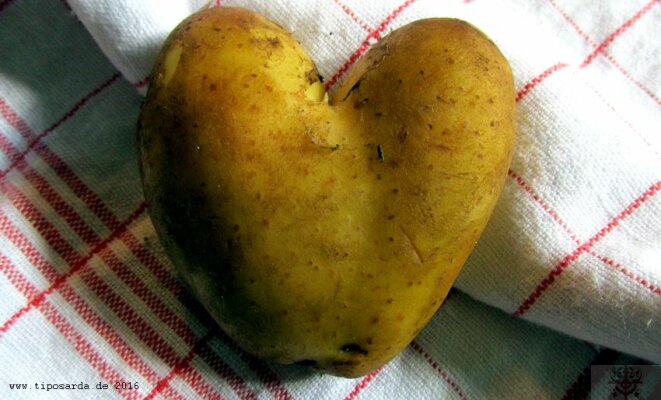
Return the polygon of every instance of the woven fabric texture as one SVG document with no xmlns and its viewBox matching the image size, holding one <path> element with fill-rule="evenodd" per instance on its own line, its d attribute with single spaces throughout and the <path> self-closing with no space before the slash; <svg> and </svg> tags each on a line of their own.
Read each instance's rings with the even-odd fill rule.
<svg viewBox="0 0 661 400">
<path fill-rule="evenodd" d="M 479 0 L 324 0 L 292 2 L 281 0 L 172 1 L 142 0 L 0 0 L 0 358 L 0 399 L 50 398 L 275 399 L 585 398 L 590 387 L 590 365 L 661 363 L 661 49 L 661 1 Z M 416 19 L 438 16 L 458 17 L 473 23 L 490 36 L 512 64 L 516 86 L 518 138 L 514 158 L 503 193 L 484 234 L 441 310 L 402 354 L 382 368 L 362 378 L 349 380 L 266 363 L 244 353 L 217 328 L 178 280 L 152 228 L 141 189 L 135 145 L 135 127 L 152 62 L 169 31 L 191 12 L 206 6 L 242 6 L 260 12 L 292 32 L 313 58 L 331 94 L 357 59 L 388 32 Z M 592 379 L 592 392 L 606 396 L 610 389 L 607 375 Z"/>
</svg>

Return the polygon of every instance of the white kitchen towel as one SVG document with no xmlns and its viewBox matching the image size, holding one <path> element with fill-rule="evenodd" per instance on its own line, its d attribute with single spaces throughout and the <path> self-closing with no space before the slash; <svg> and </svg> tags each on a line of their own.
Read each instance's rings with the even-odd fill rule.
<svg viewBox="0 0 661 400">
<path fill-rule="evenodd" d="M 658 2 L 606 2 L 582 7 L 555 1 L 518 2 L 508 1 L 474 1 L 469 4 L 445 1 L 297 1 L 223 1 L 222 6 L 242 6 L 262 13 L 292 32 L 309 52 L 332 90 L 353 62 L 371 45 L 390 31 L 419 18 L 449 16 L 463 18 L 479 27 L 495 40 L 513 66 L 517 87 L 519 138 L 507 188 L 486 234 L 456 286 L 468 294 L 513 314 L 585 339 L 661 362 L 661 203 L 656 194 L 661 188 L 659 89 L 661 85 L 661 43 L 657 40 L 661 13 Z M 75 12 L 119 70 L 137 86 L 146 80 L 157 50 L 173 27 L 191 12 L 205 5 L 199 1 L 173 1 L 167 6 L 155 1 L 70 1 Z"/>
<path fill-rule="evenodd" d="M 554 0 L 519 2 L 504 0 L 280 1 L 223 1 L 220 6 L 239 5 L 261 12 L 292 32 L 314 58 L 331 94 L 346 72 L 369 47 L 394 28 L 426 16 L 452 16 L 467 19 L 491 36 L 513 65 L 517 88 L 518 145 L 505 189 L 485 233 L 456 284 L 457 291 L 404 353 L 380 370 L 361 379 L 347 380 L 264 363 L 245 354 L 218 331 L 178 282 L 145 213 L 134 146 L 135 124 L 153 59 L 166 35 L 180 19 L 211 2 L 176 0 L 166 1 L 2 0 L 0 6 L 0 341 L 0 398 L 349 398 L 586 398 L 592 364 L 661 362 L 661 137 L 661 44 L 656 38 L 661 15 L 660 1 L 605 1 L 593 4 Z M 607 394 L 613 385 L 607 374 L 593 378 L 593 393 Z"/>
</svg>

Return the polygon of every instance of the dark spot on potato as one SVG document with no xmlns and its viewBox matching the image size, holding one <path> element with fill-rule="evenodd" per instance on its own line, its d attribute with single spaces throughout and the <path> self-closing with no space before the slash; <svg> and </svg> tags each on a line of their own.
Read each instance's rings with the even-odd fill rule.
<svg viewBox="0 0 661 400">
<path fill-rule="evenodd" d="M 450 152 L 451 150 L 450 148 L 444 145 L 440 144 L 435 144 L 431 146 L 443 152 Z"/>
<path fill-rule="evenodd" d="M 392 191 L 393 194 L 397 194 L 399 193 L 399 189 L 397 188 L 393 188 Z"/>
<path fill-rule="evenodd" d="M 392 237 L 390 237 L 388 238 L 389 242 L 393 242 L 394 240 L 394 238 Z"/>
<path fill-rule="evenodd" d="M 393 303 L 393 299 L 392 298 L 388 298 L 386 301 L 387 304 L 391 304 Z"/>
<path fill-rule="evenodd" d="M 379 322 L 379 318 L 378 316 L 374 316 L 370 319 L 370 323 L 373 324 L 377 324 Z"/>
<path fill-rule="evenodd" d="M 361 100 L 357 100 L 356 103 L 355 101 L 353 107 L 356 109 L 363 107 L 366 103 L 367 104 L 369 99 L 367 98 L 365 98 Z"/>
<path fill-rule="evenodd" d="M 398 139 L 401 142 L 399 143 L 403 143 L 408 139 L 409 135 L 409 131 L 404 127 L 401 127 L 397 135 Z"/>
<path fill-rule="evenodd" d="M 408 281 L 407 284 L 408 287 L 412 287 L 413 285 L 413 281 Z"/>
<path fill-rule="evenodd" d="M 267 39 L 268 42 L 271 47 L 275 48 L 280 47 L 283 45 L 278 37 L 272 37 Z"/>
<path fill-rule="evenodd" d="M 429 130 L 432 130 L 433 129 L 433 125 L 430 123 L 427 124 Z"/>
<path fill-rule="evenodd" d="M 249 85 L 247 83 L 243 83 L 242 86 L 244 88 L 249 88 Z"/>
<path fill-rule="evenodd" d="M 376 117 L 381 117 L 383 114 L 380 112 L 375 112 L 374 115 Z"/>
<path fill-rule="evenodd" d="M 233 230 L 234 232 L 238 232 L 240 228 L 241 227 L 237 224 L 234 224 L 233 226 Z"/>
<path fill-rule="evenodd" d="M 454 59 L 450 57 L 449 56 L 446 60 L 448 64 L 454 64 Z"/>
<path fill-rule="evenodd" d="M 402 84 L 403 83 L 402 79 L 399 79 L 397 80 L 398 84 Z"/>
<path fill-rule="evenodd" d="M 383 163 L 385 159 L 384 160 L 384 155 L 383 148 L 381 144 L 377 145 L 377 156 L 381 163 Z"/>
<path fill-rule="evenodd" d="M 251 73 L 251 75 L 249 75 L 253 78 L 256 78 L 257 76 L 257 74 L 255 73 Z"/>
<path fill-rule="evenodd" d="M 387 219 L 389 220 L 393 220 L 395 217 L 395 215 L 391 214 L 392 215 L 388 215 Z"/>
<path fill-rule="evenodd" d="M 422 70 L 420 70 L 419 73 L 422 77 L 424 75 L 424 71 Z"/>
<path fill-rule="evenodd" d="M 214 83 L 211 83 L 209 86 L 209 90 L 211 91 L 215 91 L 217 87 L 218 86 Z"/>
<path fill-rule="evenodd" d="M 364 349 L 359 345 L 354 343 L 349 343 L 351 344 L 346 344 L 342 346 L 341 346 L 339 350 L 343 352 L 348 353 L 367 355 L 368 351 Z"/>
<path fill-rule="evenodd" d="M 376 174 L 377 180 L 381 180 L 381 174 L 377 174 L 377 176 Z"/>
<path fill-rule="evenodd" d="M 214 27 L 213 30 L 217 32 L 219 32 L 222 30 L 220 28 L 216 27 Z"/>
<path fill-rule="evenodd" d="M 369 345 L 373 344 L 373 340 L 372 337 L 369 337 L 366 339 L 366 343 Z"/>
<path fill-rule="evenodd" d="M 319 76 L 316 70 L 314 69 L 310 69 L 312 70 L 307 71 L 305 75 L 307 81 L 310 85 L 318 81 L 318 76 Z"/>
<path fill-rule="evenodd" d="M 351 93 L 359 88 L 361 83 L 361 80 L 358 80 L 358 81 L 354 83 L 345 96 L 342 101 L 345 101 L 351 94 Z"/>
<path fill-rule="evenodd" d="M 288 310 L 283 310 L 282 313 L 282 315 L 286 315 L 284 316 L 288 315 Z"/>
<path fill-rule="evenodd" d="M 494 127 L 496 126 L 496 122 L 494 121 L 490 121 L 490 127 Z"/>
</svg>

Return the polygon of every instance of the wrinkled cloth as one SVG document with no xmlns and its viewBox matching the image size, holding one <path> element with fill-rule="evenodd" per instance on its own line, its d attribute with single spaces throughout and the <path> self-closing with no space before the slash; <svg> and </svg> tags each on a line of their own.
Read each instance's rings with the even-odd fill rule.
<svg viewBox="0 0 661 400">
<path fill-rule="evenodd" d="M 0 0 L 0 190 L 0 398 L 264 398 L 291 399 L 506 398 L 585 398 L 592 365 L 661 363 L 661 112 L 661 43 L 657 38 L 661 15 L 660 1 L 599 2 L 482 0 L 302 1 L 207 1 L 106 0 L 90 1 Z M 331 94 L 357 59 L 389 31 L 417 19 L 436 16 L 464 18 L 489 35 L 512 64 L 517 92 L 517 145 L 505 188 L 487 228 L 443 307 L 408 348 L 383 368 L 355 381 L 319 374 L 297 366 L 276 366 L 250 357 L 220 331 L 180 283 L 155 234 L 144 203 L 135 148 L 135 126 L 155 56 L 170 30 L 190 13 L 207 6 L 241 6 L 258 11 L 290 31 L 311 55 Z M 606 375 L 592 381 L 594 393 L 607 395 L 612 387 Z M 78 383 L 90 385 L 90 389 L 64 387 Z M 28 383 L 29 389 L 9 388 L 13 384 Z"/>
</svg>

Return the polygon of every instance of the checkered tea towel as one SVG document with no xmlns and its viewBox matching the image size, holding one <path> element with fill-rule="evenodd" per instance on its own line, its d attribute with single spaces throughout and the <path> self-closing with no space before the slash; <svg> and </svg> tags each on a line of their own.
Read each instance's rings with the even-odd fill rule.
<svg viewBox="0 0 661 400">
<path fill-rule="evenodd" d="M 615 384 L 606 370 L 591 365 L 661 363 L 661 137 L 661 3 L 657 0 L 574 2 L 567 0 L 401 0 L 369 1 L 347 0 L 285 1 L 227 0 L 220 3 L 189 0 L 0 0 L 0 335 L 0 398 L 294 399 L 585 398 L 588 391 L 606 398 Z M 484 234 L 455 285 L 456 289 L 427 327 L 402 354 L 382 368 L 354 381 L 267 363 L 245 354 L 214 325 L 176 278 L 150 223 L 141 189 L 135 149 L 135 125 L 154 58 L 169 31 L 191 12 L 206 6 L 241 6 L 260 12 L 293 33 L 312 56 L 331 93 L 358 58 L 389 31 L 417 19 L 436 16 L 457 17 L 473 23 L 493 39 L 511 63 L 517 87 L 517 146 L 505 189 Z M 661 382 L 658 368 L 645 381 Z M 661 389 L 642 387 L 642 396 Z"/>
</svg>

